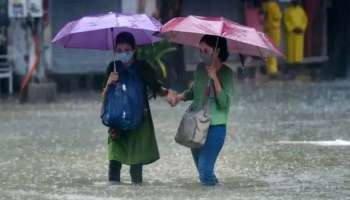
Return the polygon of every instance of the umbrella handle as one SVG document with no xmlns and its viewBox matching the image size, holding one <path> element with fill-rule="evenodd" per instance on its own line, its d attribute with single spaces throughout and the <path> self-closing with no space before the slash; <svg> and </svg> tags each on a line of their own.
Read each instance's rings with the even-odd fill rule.
<svg viewBox="0 0 350 200">
<path fill-rule="evenodd" d="M 116 69 L 115 52 L 115 48 L 114 44 L 115 46 L 113 35 L 114 35 L 113 30 L 113 28 L 110 28 L 111 32 L 111 37 L 113 49 L 112 51 L 113 53 L 113 65 L 114 63 L 113 72 L 116 73 L 117 72 Z"/>
<path fill-rule="evenodd" d="M 114 65 L 113 70 L 114 73 L 118 72 L 116 70 L 116 61 L 113 61 Z"/>
<path fill-rule="evenodd" d="M 214 50 L 212 57 L 212 66 L 214 63 L 214 59 L 213 59 L 215 51 L 216 52 L 218 48 L 219 36 L 217 36 L 216 42 Z"/>
</svg>

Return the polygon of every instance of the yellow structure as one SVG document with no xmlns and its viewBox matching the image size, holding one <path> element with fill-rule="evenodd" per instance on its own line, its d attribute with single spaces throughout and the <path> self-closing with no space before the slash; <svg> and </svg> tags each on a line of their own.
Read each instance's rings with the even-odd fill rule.
<svg viewBox="0 0 350 200">
<path fill-rule="evenodd" d="M 307 16 L 303 8 L 299 5 L 290 5 L 286 10 L 284 14 L 284 21 L 286 29 L 287 43 L 287 62 L 290 63 L 297 63 L 302 61 L 304 57 L 304 36 L 308 21 Z"/>
<path fill-rule="evenodd" d="M 281 22 L 282 14 L 279 5 L 276 1 L 271 0 L 269 1 L 265 1 L 263 4 L 263 10 L 265 14 L 264 32 L 268 35 L 275 44 L 277 46 L 279 46 L 281 38 Z M 277 58 L 275 57 L 268 57 L 266 63 L 267 69 L 267 73 L 271 75 L 276 75 L 278 71 L 278 67 Z"/>
</svg>

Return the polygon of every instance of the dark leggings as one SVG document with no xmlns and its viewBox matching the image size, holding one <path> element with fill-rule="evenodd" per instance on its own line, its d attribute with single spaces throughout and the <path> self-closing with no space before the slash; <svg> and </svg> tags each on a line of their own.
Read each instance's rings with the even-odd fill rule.
<svg viewBox="0 0 350 200">
<path fill-rule="evenodd" d="M 122 166 L 122 165 L 119 161 L 111 160 L 110 159 L 109 166 L 109 181 L 113 181 L 120 182 L 120 173 Z M 143 183 L 142 182 L 142 169 L 143 165 L 141 164 L 137 164 L 135 165 L 131 165 L 130 168 L 130 172 L 132 183 L 137 184 Z"/>
</svg>

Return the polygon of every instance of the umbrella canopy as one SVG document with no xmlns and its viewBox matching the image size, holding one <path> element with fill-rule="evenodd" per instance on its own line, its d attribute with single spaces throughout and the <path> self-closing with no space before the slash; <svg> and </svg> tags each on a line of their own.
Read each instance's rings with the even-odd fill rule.
<svg viewBox="0 0 350 200">
<path fill-rule="evenodd" d="M 161 39 L 154 34 L 159 32 L 162 24 L 154 18 L 143 14 L 122 14 L 110 12 L 106 14 L 91 16 L 87 16 L 75 21 L 70 22 L 63 27 L 57 34 L 52 41 L 52 42 L 65 48 L 77 48 L 88 49 L 109 50 L 113 50 L 113 43 L 115 36 L 122 32 L 130 32 L 135 38 L 137 45 L 143 45 L 159 41 Z"/>
<path fill-rule="evenodd" d="M 227 38 L 228 48 L 231 53 L 239 53 L 249 55 L 262 57 L 273 56 L 284 56 L 281 52 L 264 33 L 257 31 L 253 28 L 241 25 L 230 20 L 220 17 L 187 16 L 189 17 L 180 17 L 174 18 L 162 26 L 161 33 L 162 35 L 172 42 L 193 46 L 197 47 L 203 35 L 212 35 Z"/>
</svg>

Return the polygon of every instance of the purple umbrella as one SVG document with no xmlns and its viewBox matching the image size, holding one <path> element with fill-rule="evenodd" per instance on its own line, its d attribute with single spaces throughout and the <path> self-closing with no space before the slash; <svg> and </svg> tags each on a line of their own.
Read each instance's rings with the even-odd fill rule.
<svg viewBox="0 0 350 200">
<path fill-rule="evenodd" d="M 154 35 L 159 32 L 161 28 L 161 23 L 154 18 L 143 14 L 124 14 L 109 12 L 110 13 L 99 15 L 87 16 L 75 21 L 70 22 L 63 27 L 55 37 L 52 42 L 65 48 L 77 48 L 88 49 L 109 50 L 113 50 L 113 43 L 115 36 L 122 32 L 130 32 L 135 38 L 137 45 L 149 44 L 160 40 L 160 38 Z"/>
</svg>

